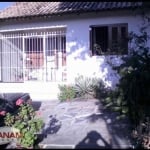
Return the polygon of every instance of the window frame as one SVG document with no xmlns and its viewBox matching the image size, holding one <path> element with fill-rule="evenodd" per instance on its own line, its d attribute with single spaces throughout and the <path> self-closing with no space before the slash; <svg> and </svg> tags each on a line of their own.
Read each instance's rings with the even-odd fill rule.
<svg viewBox="0 0 150 150">
<path fill-rule="evenodd" d="M 3 33 L 0 39 L 0 44 L 4 40 L 12 39 L 11 46 L 10 45 L 9 47 L 10 43 L 8 43 L 9 48 L 7 49 L 9 50 L 8 54 L 9 54 L 11 58 L 16 58 L 12 60 L 18 60 L 18 55 L 20 56 L 21 54 L 21 62 L 21 66 L 16 65 L 12 66 L 11 67 L 12 62 L 9 58 L 6 64 L 8 69 L 5 71 L 2 70 L 6 68 L 3 64 L 4 64 L 2 58 L 0 61 L 3 63 L 0 63 L 1 75 L 0 82 L 7 83 L 22 83 L 30 81 L 55 82 L 61 81 L 62 82 L 66 82 L 67 80 L 67 74 L 66 65 L 67 65 L 66 61 L 67 57 L 66 52 L 66 32 L 67 28 L 66 27 L 60 28 L 51 28 L 47 29 L 49 30 L 41 29 L 37 32 L 34 30 L 25 30 L 23 33 L 19 31 L 19 32 L 14 31 L 6 32 Z M 48 57 L 46 53 L 47 49 L 46 48 L 47 43 L 46 38 L 54 36 L 55 39 L 57 34 L 58 34 L 59 39 L 58 37 L 57 43 L 58 43 L 60 39 L 62 41 L 58 44 L 63 44 L 61 45 L 62 46 L 58 45 L 59 52 L 58 50 L 53 59 L 53 62 L 49 62 Z M 36 61 L 37 67 L 33 68 L 33 66 L 28 66 L 27 63 L 28 60 L 30 64 L 30 60 L 27 55 L 33 54 L 36 53 Z M 6 53 L 7 42 L 5 42 L 0 45 L 0 57 L 2 57 L 2 55 Z M 29 79 L 30 73 L 35 74 L 39 74 L 38 71 L 43 75 L 36 77 L 36 75 L 31 79 Z M 61 71 L 61 76 L 59 79 L 56 74 L 58 72 Z M 15 49 L 13 45 L 14 45 L 18 48 L 17 53 L 13 50 Z M 41 66 L 39 61 L 44 59 L 44 63 Z M 12 71 L 13 68 L 18 72 L 14 74 Z M 21 78 L 17 76 L 20 72 L 21 70 Z M 43 58 L 39 58 L 41 53 L 43 54 Z M 8 74 L 8 77 L 4 78 L 5 74 Z M 58 63 L 55 61 L 59 61 L 63 63 L 56 64 Z M 40 41 L 41 45 L 42 46 L 38 45 L 39 41 Z M 13 57 L 14 52 L 17 56 Z M 65 67 L 63 71 L 61 67 Z M 36 70 L 32 73 L 33 69 L 34 69 Z M 40 50 L 36 50 L 39 48 L 40 47 Z M 15 45 L 17 42 L 17 46 Z M 51 63 L 50 65 L 47 63 Z M 51 65 L 55 65 L 54 67 Z M 51 41 L 55 42 L 54 40 Z M 37 57 L 38 54 L 39 57 Z M 32 43 L 31 45 L 29 44 Z M 49 78 L 47 77 L 50 76 Z"/>
<path fill-rule="evenodd" d="M 120 44 L 121 40 L 119 40 L 121 37 L 121 27 L 125 27 L 126 29 L 126 39 L 128 36 L 128 23 L 115 23 L 113 24 L 104 24 L 90 25 L 89 27 L 89 31 L 90 47 L 89 45 L 90 49 L 90 50 L 92 54 L 92 56 L 108 55 L 119 55 L 126 54 L 124 55 L 128 54 L 128 42 L 127 40 L 126 50 L 123 51 L 123 53 L 118 50 L 117 52 L 113 51 L 112 52 L 108 51 L 99 53 L 101 54 L 96 54 L 94 48 L 94 39 L 96 42 L 96 34 L 94 37 L 95 32 L 94 34 L 95 31 L 93 31 L 97 28 L 103 27 L 107 27 L 108 29 L 107 45 L 108 47 L 112 47 L 112 29 L 113 27 L 117 27 L 119 29 L 118 32 L 118 41 Z"/>
</svg>

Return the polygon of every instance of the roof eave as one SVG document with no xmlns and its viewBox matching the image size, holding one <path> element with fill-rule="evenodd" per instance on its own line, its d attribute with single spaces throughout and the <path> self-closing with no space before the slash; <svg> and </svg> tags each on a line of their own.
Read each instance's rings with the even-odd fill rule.
<svg viewBox="0 0 150 150">
<path fill-rule="evenodd" d="M 140 7 L 138 7 L 138 6 L 131 9 L 132 8 L 120 8 L 110 9 L 94 10 L 79 10 L 63 12 L 47 14 L 40 14 L 34 15 L 20 16 L 14 17 L 0 18 L 0 21 L 4 21 L 15 20 L 23 20 L 37 18 L 44 18 L 42 17 L 47 18 L 59 16 L 64 16 L 70 14 L 68 15 L 72 14 L 76 14 L 77 15 L 85 13 L 92 13 L 96 12 L 109 11 L 125 10 L 132 10 Z"/>
</svg>

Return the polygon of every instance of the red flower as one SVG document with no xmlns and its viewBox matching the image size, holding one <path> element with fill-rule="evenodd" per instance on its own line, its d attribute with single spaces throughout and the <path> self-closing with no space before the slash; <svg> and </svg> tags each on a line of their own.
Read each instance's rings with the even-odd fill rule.
<svg viewBox="0 0 150 150">
<path fill-rule="evenodd" d="M 22 99 L 18 99 L 16 102 L 16 105 L 19 106 L 22 104 L 23 104 L 24 101 Z"/>
<path fill-rule="evenodd" d="M 5 116 L 6 112 L 7 111 L 2 111 L 1 110 L 0 115 Z"/>
</svg>

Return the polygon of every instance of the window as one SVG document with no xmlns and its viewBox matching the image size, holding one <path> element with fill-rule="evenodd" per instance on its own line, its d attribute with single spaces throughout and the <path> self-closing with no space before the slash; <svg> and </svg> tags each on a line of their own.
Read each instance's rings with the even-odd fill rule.
<svg viewBox="0 0 150 150">
<path fill-rule="evenodd" d="M 127 38 L 128 34 L 128 24 L 112 24 L 114 25 L 95 26 L 91 26 L 90 29 L 90 48 L 92 51 L 92 55 L 112 54 L 127 54 L 128 50 L 128 42 Z"/>
<path fill-rule="evenodd" d="M 66 35 L 66 28 L 62 27 L 60 28 L 54 28 L 35 30 L 30 30 L 15 32 L 11 31 L 9 34 L 9 32 L 3 33 L 1 37 L 0 38 L 0 58 L 1 56 L 0 65 L 0 81 L 3 82 L 13 82 L 36 81 L 66 81 L 67 74 L 66 71 Z"/>
<path fill-rule="evenodd" d="M 48 56 L 52 56 L 56 54 L 54 53 L 62 52 L 66 53 L 66 44 L 65 46 L 66 40 L 66 36 L 62 34 L 63 35 L 49 36 L 46 38 L 46 55 Z"/>
<path fill-rule="evenodd" d="M 24 43 L 25 43 L 24 48 L 25 46 L 26 60 L 26 66 L 29 70 L 29 68 L 32 69 L 40 69 L 40 66 L 41 68 L 44 64 L 43 47 L 43 38 L 35 37 L 31 37 L 23 39 L 25 40 Z"/>
<path fill-rule="evenodd" d="M 35 37 L 31 37 L 29 38 L 25 38 L 25 52 L 28 53 L 39 53 L 43 52 L 43 38 Z"/>
</svg>

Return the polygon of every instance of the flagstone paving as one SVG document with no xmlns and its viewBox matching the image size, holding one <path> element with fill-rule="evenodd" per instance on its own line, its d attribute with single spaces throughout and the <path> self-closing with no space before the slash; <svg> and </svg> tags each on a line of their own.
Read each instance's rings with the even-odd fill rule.
<svg viewBox="0 0 150 150">
<path fill-rule="evenodd" d="M 45 124 L 43 131 L 42 141 L 40 142 L 40 146 L 43 148 L 99 148 L 129 148 L 131 144 L 129 138 L 130 133 L 128 129 L 129 128 L 127 120 L 121 121 L 116 121 L 115 117 L 117 113 L 113 113 L 104 111 L 102 106 L 98 99 L 91 99 L 90 100 L 86 100 L 67 102 L 60 102 L 56 100 L 54 101 L 42 102 L 40 108 L 37 110 L 40 112 Z"/>
</svg>

